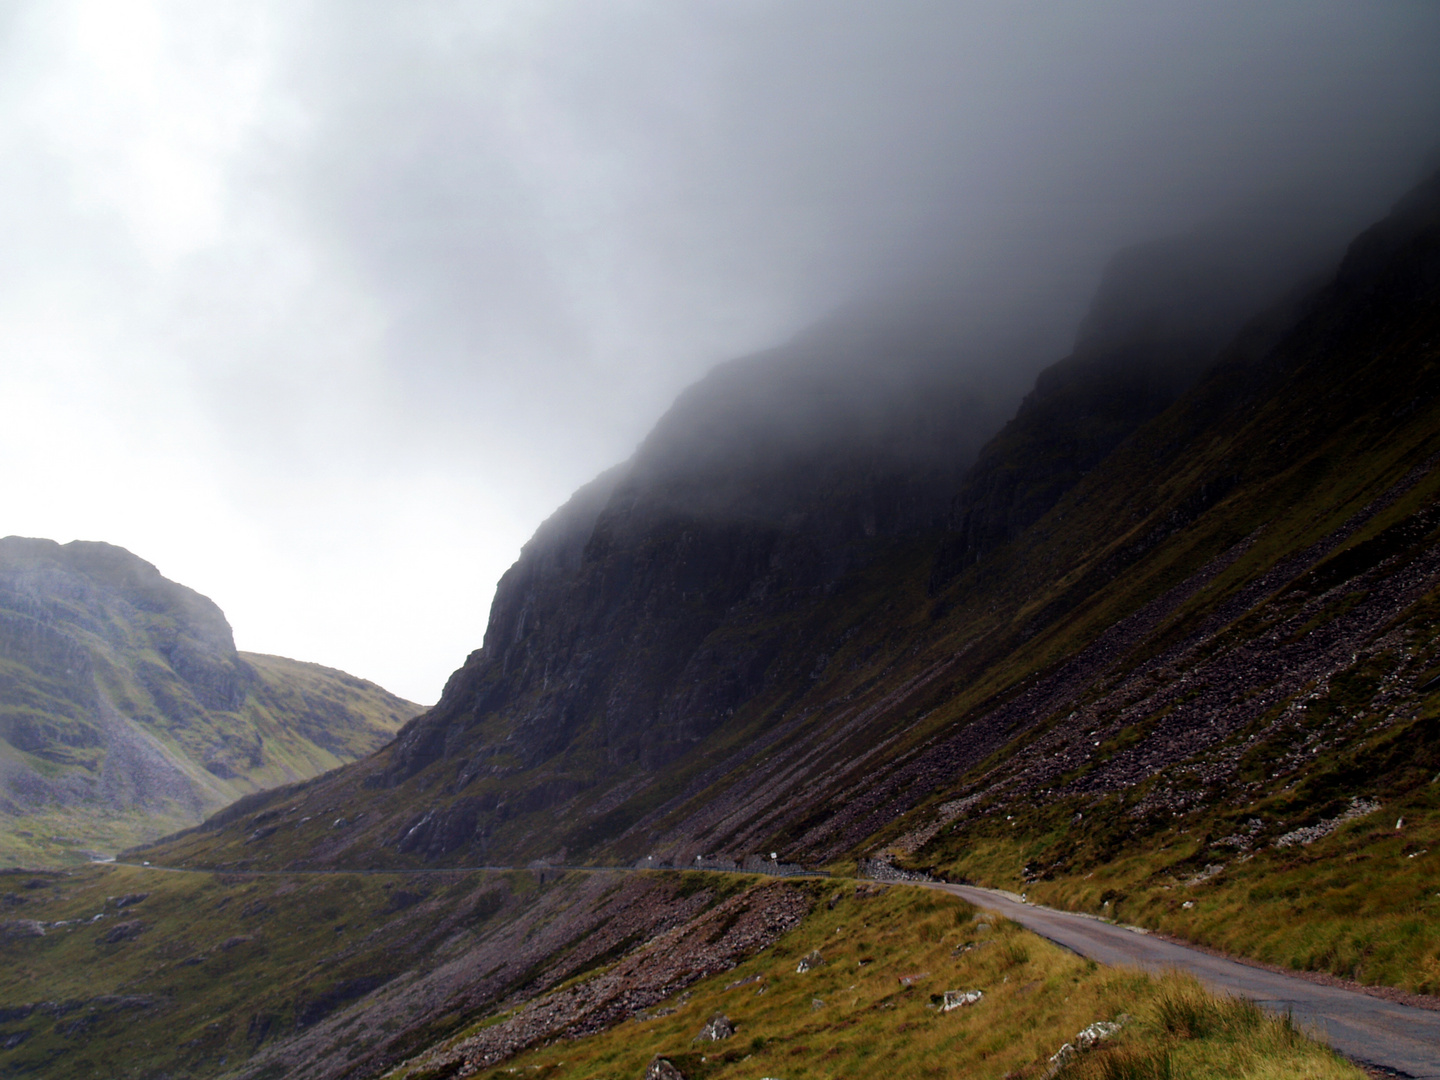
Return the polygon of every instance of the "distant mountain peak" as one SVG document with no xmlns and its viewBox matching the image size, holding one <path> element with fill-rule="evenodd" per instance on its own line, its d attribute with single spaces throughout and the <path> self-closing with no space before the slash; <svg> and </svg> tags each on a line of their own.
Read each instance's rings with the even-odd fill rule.
<svg viewBox="0 0 1440 1080">
<path fill-rule="evenodd" d="M 85 850 L 112 850 L 189 824 L 241 794 L 322 771 L 377 748 L 419 708 L 341 673 L 236 651 L 230 626 L 218 606 L 201 594 L 165 578 L 154 565 L 113 544 L 83 541 L 61 544 L 43 538 L 0 538 L 0 859 L 54 860 Z M 53 823 L 37 840 L 22 825 L 36 814 Z M 47 841 L 55 820 L 64 820 L 65 845 Z"/>
</svg>

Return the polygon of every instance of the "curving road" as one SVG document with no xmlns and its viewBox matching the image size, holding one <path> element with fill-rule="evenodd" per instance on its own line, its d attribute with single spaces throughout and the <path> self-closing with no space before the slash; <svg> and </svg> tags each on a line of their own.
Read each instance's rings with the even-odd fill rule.
<svg viewBox="0 0 1440 1080">
<path fill-rule="evenodd" d="M 1201 952 L 1149 934 L 1090 917 L 1024 903 L 1012 894 L 978 887 L 937 883 L 930 885 L 1000 914 L 1067 949 L 1103 964 L 1136 967 L 1155 972 L 1177 969 L 1192 973 L 1213 990 L 1247 998 L 1275 1013 L 1290 1012 L 1298 1024 L 1353 1060 L 1416 1078 L 1440 1078 L 1440 1013 L 1395 1003 L 1350 990 L 1313 983 Z"/>
</svg>

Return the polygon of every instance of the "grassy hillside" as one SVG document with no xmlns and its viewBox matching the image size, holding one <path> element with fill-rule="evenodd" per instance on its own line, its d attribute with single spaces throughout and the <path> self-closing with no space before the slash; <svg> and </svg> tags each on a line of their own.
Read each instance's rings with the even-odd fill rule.
<svg viewBox="0 0 1440 1080">
<path fill-rule="evenodd" d="M 783 883 L 717 874 L 442 873 L 431 875 L 219 875 L 99 867 L 44 875 L 0 873 L 0 901 L 6 905 L 0 974 L 0 1075 L 93 1077 L 449 1077 L 468 1062 L 482 1074 L 638 1078 L 655 1055 L 667 1056 L 686 1077 L 896 1075 L 1044 1076 L 1051 1056 L 1097 1020 L 1123 1026 L 1071 1065 L 1069 1075 L 1277 1076 L 1354 1079 L 1359 1072 L 1255 1008 L 1213 998 L 1193 983 L 1102 969 L 946 895 L 846 880 Z M 735 1035 L 715 1044 L 691 1041 L 717 1011 L 736 1025 Z M 937 1009 L 946 990 L 983 991 L 979 1001 L 947 1012 Z M 817 951 L 824 963 L 798 974 L 798 960 Z"/>
<path fill-rule="evenodd" d="M 1437 880 L 1430 864 L 1440 752 L 1435 696 L 1440 478 L 1435 297 L 1404 312 L 1385 311 L 1385 334 L 1347 334 L 1361 327 L 1322 326 L 1331 339 L 1316 361 L 1292 371 L 1273 393 L 1202 429 L 1197 421 L 1212 404 L 1201 395 L 1153 427 L 1088 480 L 1046 525 L 1053 535 L 1087 519 L 1098 536 L 1106 518 L 1124 520 L 1123 489 L 1157 506 L 1143 530 L 1224 468 L 1235 473 L 1228 497 L 1153 548 L 1110 587 L 1014 656 L 1020 669 L 1049 655 L 1076 655 L 1075 633 L 1088 622 L 1105 626 L 1178 585 L 1181 593 L 1126 641 L 1118 636 L 1089 679 L 1047 702 L 1024 735 L 933 794 L 919 818 L 881 831 L 902 854 L 952 875 L 1020 886 L 1053 902 L 1091 908 L 1281 964 L 1440 993 L 1440 942 L 1430 931 Z M 1167 444 L 1186 448 L 1186 431 L 1199 430 L 1169 504 L 1144 476 Z"/>
<path fill-rule="evenodd" d="M 564 1039 L 469 1074 L 498 1080 L 518 1073 L 576 1080 L 627 1080 L 640 1076 L 657 1056 L 669 1061 L 688 1080 L 766 1075 L 796 1078 L 882 1075 L 899 1079 L 943 1076 L 1036 1077 L 1051 1075 L 1051 1057 L 1097 1022 L 1119 1028 L 1087 1053 L 1077 1054 L 1062 1076 L 1259 1077 L 1263 1076 L 1358 1077 L 1359 1071 L 1252 1005 L 1215 998 L 1190 979 L 1101 969 L 1011 924 L 949 897 L 909 887 L 888 887 L 842 881 L 816 887 L 818 904 L 800 927 L 736 969 L 702 981 L 658 1010 L 648 1010 L 623 1026 L 576 1040 Z M 390 1075 L 400 1080 L 433 1080 L 450 1075 L 462 1061 L 473 1067 L 494 1024 L 481 1023 Z M 734 1034 L 717 1042 L 696 1037 L 717 1013 L 733 1025 Z M 973 1003 L 944 1011 L 945 991 L 981 992 Z M 534 1014 L 554 1006 L 554 993 L 528 1006 Z M 824 964 L 798 972 L 802 959 L 819 954 Z"/>
<path fill-rule="evenodd" d="M 79 861 L 183 828 L 244 794 L 315 775 L 380 748 L 419 708 L 342 672 L 274 657 L 237 653 L 223 614 L 207 598 L 163 578 L 153 566 L 112 545 L 55 543 L 10 537 L 0 542 L 0 865 L 51 865 Z"/>
</svg>

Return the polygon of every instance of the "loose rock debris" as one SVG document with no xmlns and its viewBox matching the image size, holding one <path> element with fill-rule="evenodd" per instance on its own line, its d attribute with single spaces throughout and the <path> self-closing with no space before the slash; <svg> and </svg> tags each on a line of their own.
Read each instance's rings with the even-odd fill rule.
<svg viewBox="0 0 1440 1080">
<path fill-rule="evenodd" d="M 458 1065 L 460 1077 L 490 1067 L 512 1055 L 548 1039 L 588 1036 L 654 1005 L 701 979 L 735 967 L 741 960 L 765 948 L 800 923 L 810 909 L 810 899 L 800 891 L 776 883 L 730 898 L 702 917 L 657 938 L 592 979 L 531 1001 L 513 1016 L 451 1046 L 422 1055 L 414 1063 L 423 1068 L 442 1069 Z"/>
</svg>

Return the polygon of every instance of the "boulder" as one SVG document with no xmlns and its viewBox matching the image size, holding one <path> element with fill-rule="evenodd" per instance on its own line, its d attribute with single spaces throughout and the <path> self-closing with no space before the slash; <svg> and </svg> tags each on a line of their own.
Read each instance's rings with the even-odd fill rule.
<svg viewBox="0 0 1440 1080">
<path fill-rule="evenodd" d="M 1072 1044 L 1066 1042 L 1049 1060 L 1049 1068 L 1046 1074 L 1047 1080 L 1054 1077 L 1071 1061 L 1077 1056 L 1078 1052 Z"/>
<path fill-rule="evenodd" d="M 1089 1050 L 1101 1042 L 1112 1037 L 1120 1032 L 1122 1024 L 1114 1022 L 1095 1021 L 1076 1035 L 1076 1044 L 1080 1050 Z"/>
<path fill-rule="evenodd" d="M 665 1058 L 658 1056 L 651 1061 L 645 1072 L 643 1080 L 685 1080 L 684 1076 L 672 1062 Z"/>
<path fill-rule="evenodd" d="M 823 965 L 825 961 L 818 950 L 814 950 L 799 961 L 796 971 L 803 974 L 813 969 Z"/>
<path fill-rule="evenodd" d="M 705 1025 L 697 1036 L 695 1041 L 720 1041 L 732 1037 L 735 1033 L 734 1025 L 724 1014 L 716 1012 Z"/>
<path fill-rule="evenodd" d="M 942 1012 L 947 1012 L 957 1008 L 968 1006 L 976 1003 L 983 998 L 983 991 L 982 990 L 960 991 L 956 990 L 944 992 L 943 999 L 940 1007 Z"/>
</svg>

